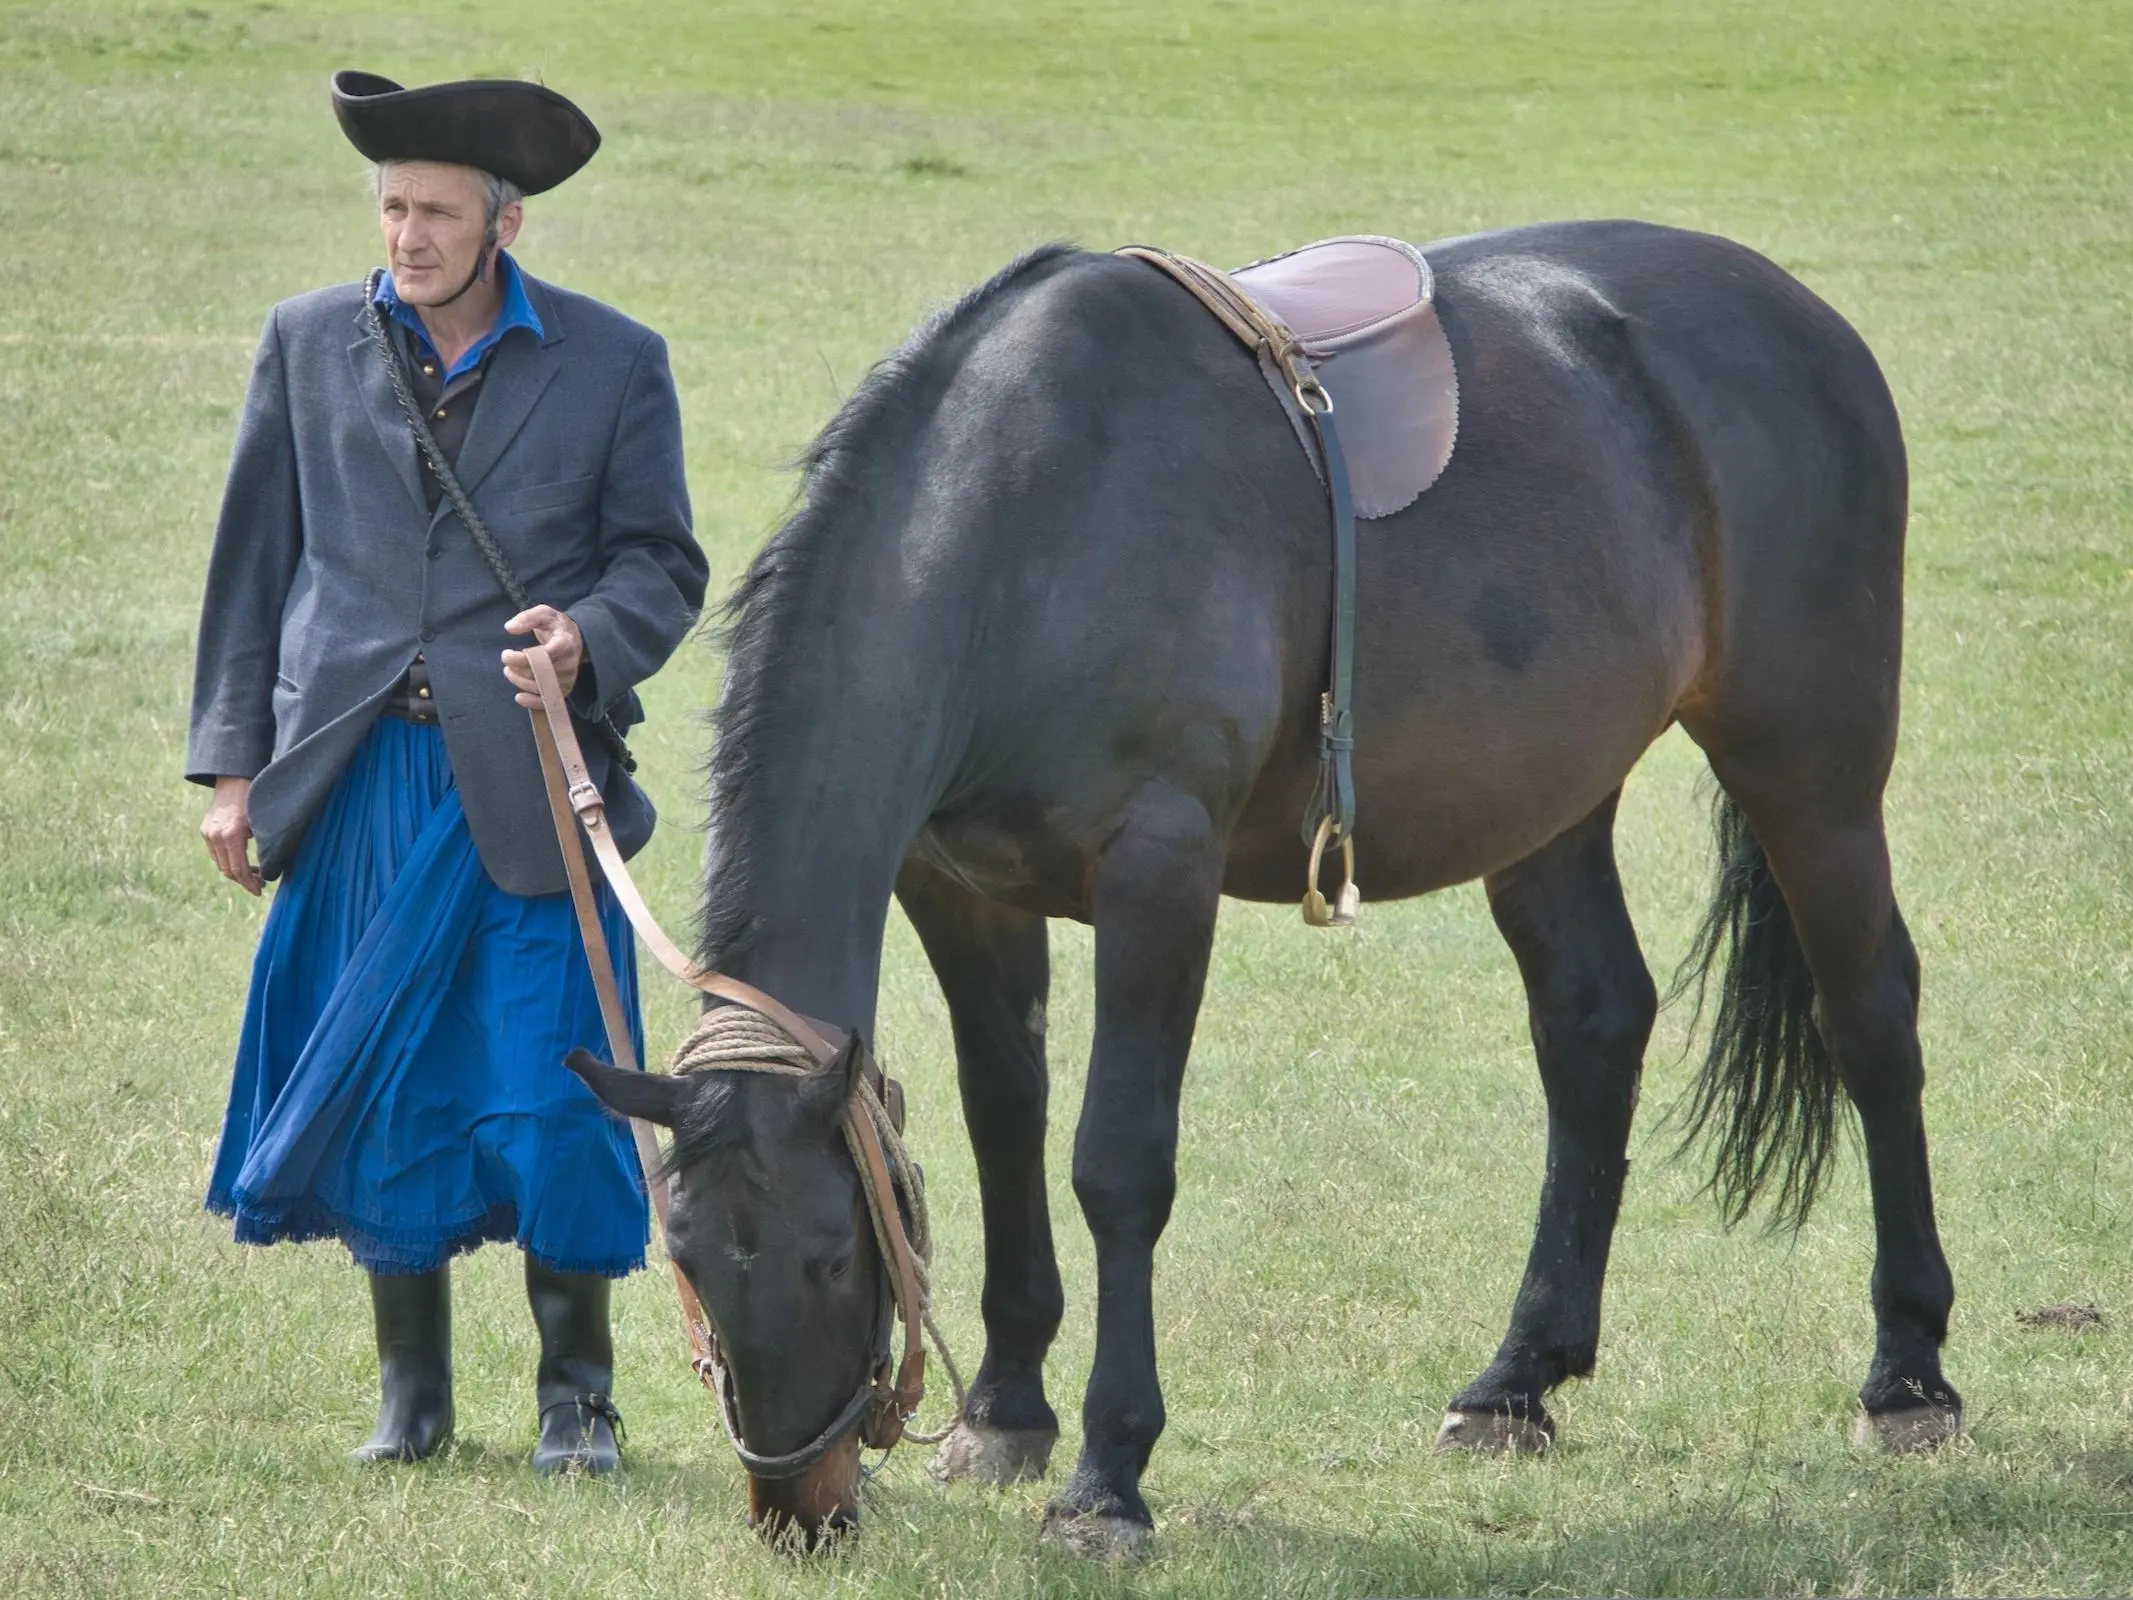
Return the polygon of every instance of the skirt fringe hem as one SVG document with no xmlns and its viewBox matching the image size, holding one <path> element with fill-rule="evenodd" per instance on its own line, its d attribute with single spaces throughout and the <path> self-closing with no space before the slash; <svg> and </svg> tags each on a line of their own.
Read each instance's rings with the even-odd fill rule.
<svg viewBox="0 0 2133 1600">
<path fill-rule="evenodd" d="M 487 1243 L 515 1244 L 543 1265 L 556 1272 L 623 1278 L 647 1265 L 645 1251 L 596 1257 L 556 1256 L 521 1236 L 517 1203 L 505 1200 L 474 1221 L 380 1228 L 312 1200 L 280 1216 L 252 1211 L 240 1201 L 216 1195 L 206 1202 L 207 1211 L 234 1220 L 236 1243 L 253 1246 L 335 1240 L 342 1242 L 365 1270 L 383 1276 L 427 1273 Z"/>
</svg>

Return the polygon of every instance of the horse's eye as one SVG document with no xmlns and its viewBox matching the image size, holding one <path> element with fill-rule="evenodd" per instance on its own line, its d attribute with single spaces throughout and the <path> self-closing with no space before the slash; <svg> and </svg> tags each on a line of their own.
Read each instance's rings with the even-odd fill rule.
<svg viewBox="0 0 2133 1600">
<path fill-rule="evenodd" d="M 824 1271 L 825 1280 L 833 1283 L 841 1280 L 848 1274 L 855 1260 L 855 1252 L 847 1250 L 829 1262 Z"/>
</svg>

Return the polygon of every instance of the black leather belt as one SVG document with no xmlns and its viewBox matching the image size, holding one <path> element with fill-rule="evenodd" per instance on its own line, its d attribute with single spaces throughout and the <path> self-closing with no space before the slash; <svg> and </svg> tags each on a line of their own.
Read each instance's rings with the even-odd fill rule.
<svg viewBox="0 0 2133 1600">
<path fill-rule="evenodd" d="M 394 689 L 382 708 L 385 713 L 415 724 L 435 725 L 439 720 L 426 661 L 419 653 Z"/>
</svg>

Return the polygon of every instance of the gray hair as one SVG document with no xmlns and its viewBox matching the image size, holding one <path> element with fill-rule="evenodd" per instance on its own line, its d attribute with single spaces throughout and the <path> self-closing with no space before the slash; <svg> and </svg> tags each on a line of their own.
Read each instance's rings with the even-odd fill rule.
<svg viewBox="0 0 2133 1600">
<path fill-rule="evenodd" d="M 521 187 L 491 173 L 477 169 L 483 185 L 485 206 L 485 231 L 489 244 L 493 245 L 502 211 L 524 199 Z M 381 197 L 384 177 L 388 162 L 371 162 L 369 166 L 369 180 L 374 199 Z"/>
</svg>

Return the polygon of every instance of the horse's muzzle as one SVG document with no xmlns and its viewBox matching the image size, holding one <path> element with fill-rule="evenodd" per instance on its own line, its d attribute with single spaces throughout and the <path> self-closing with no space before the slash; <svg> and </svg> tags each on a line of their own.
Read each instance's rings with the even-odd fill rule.
<svg viewBox="0 0 2133 1600">
<path fill-rule="evenodd" d="M 860 1444 L 856 1431 L 829 1449 L 807 1472 L 790 1480 L 749 1479 L 749 1522 L 767 1541 L 809 1553 L 837 1538 L 856 1533 L 859 1525 Z"/>
</svg>

